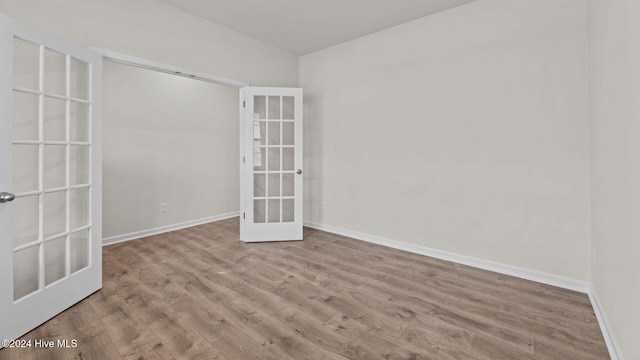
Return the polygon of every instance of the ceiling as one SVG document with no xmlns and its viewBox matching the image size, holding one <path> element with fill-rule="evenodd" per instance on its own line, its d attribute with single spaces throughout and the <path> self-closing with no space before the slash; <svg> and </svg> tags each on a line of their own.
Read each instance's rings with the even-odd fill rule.
<svg viewBox="0 0 640 360">
<path fill-rule="evenodd" d="M 204 18 L 297 55 L 301 55 L 325 48 L 365 35 L 445 10 L 474 1 L 475 0 L 159 0 Z"/>
</svg>

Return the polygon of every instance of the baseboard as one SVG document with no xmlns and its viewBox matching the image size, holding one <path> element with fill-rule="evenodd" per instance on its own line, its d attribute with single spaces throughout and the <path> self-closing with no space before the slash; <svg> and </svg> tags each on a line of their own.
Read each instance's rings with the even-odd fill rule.
<svg viewBox="0 0 640 360">
<path fill-rule="evenodd" d="M 352 238 L 363 241 L 436 258 L 466 265 L 503 274 L 538 282 L 567 289 L 584 293 L 589 293 L 591 285 L 587 282 L 546 273 L 485 260 L 440 250 L 381 237 L 308 221 L 303 224 L 308 227 Z"/>
<path fill-rule="evenodd" d="M 606 344 L 608 349 L 611 360 L 624 360 L 621 352 L 617 342 L 615 339 L 612 329 L 603 310 L 602 309 L 595 289 L 591 286 L 588 294 Z"/>
<path fill-rule="evenodd" d="M 213 222 L 239 216 L 239 212 L 232 212 L 218 215 L 179 223 L 136 232 L 105 238 L 102 241 L 102 245 L 104 246 L 149 236 L 168 232 Z"/>
</svg>

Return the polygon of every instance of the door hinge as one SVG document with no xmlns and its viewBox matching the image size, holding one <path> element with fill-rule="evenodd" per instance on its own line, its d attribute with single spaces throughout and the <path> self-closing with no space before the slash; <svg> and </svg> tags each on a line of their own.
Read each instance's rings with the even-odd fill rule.
<svg viewBox="0 0 640 360">
<path fill-rule="evenodd" d="M 246 106 L 246 101 L 243 100 L 243 108 L 247 107 Z"/>
<path fill-rule="evenodd" d="M 246 219 L 246 215 L 244 211 L 243 214 L 243 219 Z"/>
<path fill-rule="evenodd" d="M 246 158 L 247 157 L 243 156 L 243 164 L 247 163 L 246 162 Z"/>
</svg>

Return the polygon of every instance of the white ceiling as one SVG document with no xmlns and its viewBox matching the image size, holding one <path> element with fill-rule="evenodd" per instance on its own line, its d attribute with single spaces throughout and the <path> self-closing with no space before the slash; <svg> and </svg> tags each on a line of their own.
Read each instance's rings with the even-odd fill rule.
<svg viewBox="0 0 640 360">
<path fill-rule="evenodd" d="M 302 55 L 400 24 L 471 2 L 475 0 L 160 0 L 176 7 L 287 51 L 298 55 Z"/>
</svg>

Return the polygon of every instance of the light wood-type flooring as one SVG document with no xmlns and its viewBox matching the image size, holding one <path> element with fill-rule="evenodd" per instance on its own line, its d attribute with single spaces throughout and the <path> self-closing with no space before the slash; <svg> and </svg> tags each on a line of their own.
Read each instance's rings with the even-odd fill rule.
<svg viewBox="0 0 640 360">
<path fill-rule="evenodd" d="M 301 359 L 436 359 L 440 360 L 559 359 L 609 359 L 608 353 L 588 297 L 584 294 L 371 244 L 324 232 L 305 228 L 305 241 L 245 244 L 238 240 L 238 218 L 227 220 L 104 247 L 103 252 L 104 283 L 102 289 L 28 334 L 22 339 L 77 340 L 78 347 L 65 349 L 0 349 L 0 359 Z"/>
</svg>

